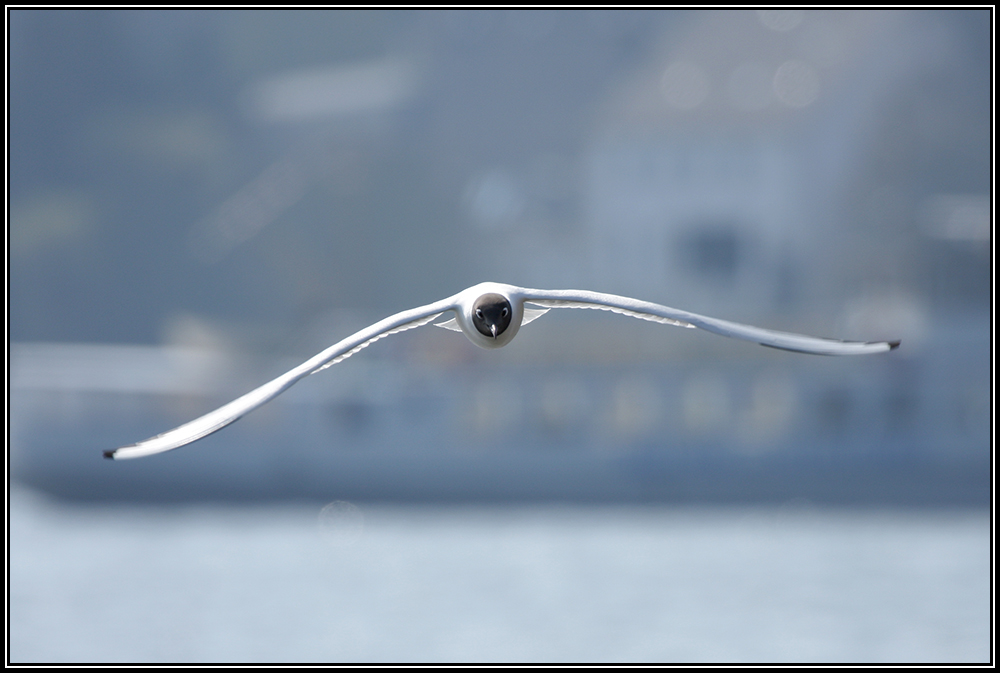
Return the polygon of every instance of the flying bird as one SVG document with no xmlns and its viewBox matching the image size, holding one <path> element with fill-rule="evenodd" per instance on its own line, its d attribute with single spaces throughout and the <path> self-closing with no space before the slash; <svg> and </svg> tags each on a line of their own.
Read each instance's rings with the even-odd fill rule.
<svg viewBox="0 0 1000 673">
<path fill-rule="evenodd" d="M 522 327 L 554 308 L 579 308 L 605 310 L 645 320 L 686 328 L 698 328 L 721 335 L 756 342 L 768 347 L 819 355 L 854 355 L 878 353 L 898 348 L 900 342 L 856 342 L 820 338 L 759 328 L 713 318 L 627 297 L 582 290 L 539 290 L 488 282 L 476 285 L 443 300 L 392 315 L 342 340 L 298 366 L 220 408 L 171 430 L 134 444 L 104 452 L 104 457 L 117 460 L 137 458 L 172 450 L 214 433 L 277 396 L 299 380 L 344 360 L 383 337 L 432 323 L 440 327 L 462 332 L 476 345 L 485 348 L 499 348 L 508 344 Z M 433 322 L 448 313 L 454 314 L 444 322 Z"/>
</svg>

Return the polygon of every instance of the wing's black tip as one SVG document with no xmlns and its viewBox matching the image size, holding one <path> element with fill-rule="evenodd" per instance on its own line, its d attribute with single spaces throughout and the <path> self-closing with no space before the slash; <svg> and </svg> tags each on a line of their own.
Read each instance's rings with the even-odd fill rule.
<svg viewBox="0 0 1000 673">
<path fill-rule="evenodd" d="M 894 340 L 896 341 L 892 341 L 888 342 L 890 347 L 890 350 L 893 350 L 899 347 L 901 342 L 900 340 Z"/>
<path fill-rule="evenodd" d="M 103 452 L 103 456 L 105 459 L 109 459 L 114 460 L 115 454 L 117 450 L 117 449 L 113 450 L 107 450 Z"/>
</svg>

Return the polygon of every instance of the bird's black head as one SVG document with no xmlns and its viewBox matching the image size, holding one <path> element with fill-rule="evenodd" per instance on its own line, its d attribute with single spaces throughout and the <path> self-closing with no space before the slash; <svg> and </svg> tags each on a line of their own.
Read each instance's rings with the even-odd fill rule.
<svg viewBox="0 0 1000 673">
<path fill-rule="evenodd" d="M 510 325 L 513 311 L 510 303 L 504 296 L 494 293 L 489 293 L 481 296 L 474 302 L 472 314 L 472 321 L 478 331 L 485 336 L 495 338 L 504 332 Z"/>
</svg>

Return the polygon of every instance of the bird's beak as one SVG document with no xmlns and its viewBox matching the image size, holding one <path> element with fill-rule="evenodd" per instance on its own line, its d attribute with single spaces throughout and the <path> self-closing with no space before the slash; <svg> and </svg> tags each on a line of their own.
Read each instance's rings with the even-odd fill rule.
<svg viewBox="0 0 1000 673">
<path fill-rule="evenodd" d="M 496 338 L 497 334 L 497 328 L 495 324 L 491 324 L 491 331 L 494 339 Z"/>
</svg>

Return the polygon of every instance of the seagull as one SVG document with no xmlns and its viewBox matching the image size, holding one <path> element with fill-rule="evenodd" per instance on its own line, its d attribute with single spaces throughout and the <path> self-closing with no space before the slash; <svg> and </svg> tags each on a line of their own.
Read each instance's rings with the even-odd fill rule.
<svg viewBox="0 0 1000 673">
<path fill-rule="evenodd" d="M 432 323 L 440 327 L 464 333 L 472 343 L 484 348 L 500 348 L 510 343 L 521 327 L 535 320 L 553 308 L 576 308 L 605 310 L 644 320 L 686 328 L 698 328 L 724 336 L 755 342 L 773 348 L 819 355 L 854 355 L 880 353 L 898 348 L 900 341 L 864 342 L 833 340 L 765 329 L 713 318 L 623 296 L 580 290 L 539 290 L 488 282 L 476 285 L 440 301 L 394 314 L 342 340 L 298 366 L 220 408 L 173 429 L 137 443 L 104 452 L 104 458 L 119 460 L 137 458 L 173 450 L 216 432 L 269 401 L 303 378 L 341 362 L 384 337 Z M 448 313 L 454 314 L 448 319 L 438 323 L 433 322 Z"/>
</svg>

